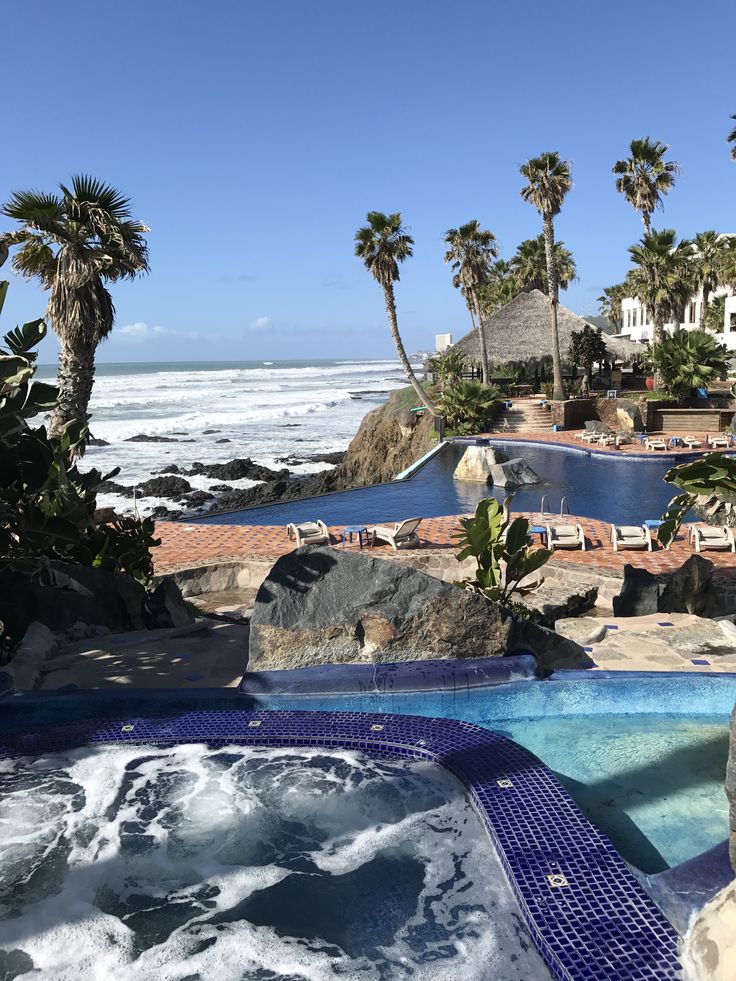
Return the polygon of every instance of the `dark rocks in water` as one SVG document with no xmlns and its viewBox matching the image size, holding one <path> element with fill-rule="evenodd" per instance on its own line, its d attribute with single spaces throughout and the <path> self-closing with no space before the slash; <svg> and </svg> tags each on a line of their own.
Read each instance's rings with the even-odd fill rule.
<svg viewBox="0 0 736 981">
<path fill-rule="evenodd" d="M 171 464 L 158 471 L 154 471 L 154 475 L 177 474 L 181 474 L 182 472 L 179 467 L 175 464 Z"/>
<path fill-rule="evenodd" d="M 95 489 L 96 493 L 101 494 L 116 494 L 131 499 L 134 495 L 133 487 L 122 485 L 112 480 L 107 480 L 101 482 Z"/>
<path fill-rule="evenodd" d="M 200 462 L 194 462 L 189 470 L 180 471 L 188 476 L 201 475 L 220 480 L 236 480 L 245 478 L 254 480 L 267 481 L 282 478 L 289 475 L 287 470 L 275 471 L 256 463 L 249 458 L 237 458 L 225 463 L 219 464 L 204 464 Z"/>
<path fill-rule="evenodd" d="M 541 479 L 523 458 L 515 458 L 502 463 L 497 463 L 490 466 L 490 476 L 494 486 L 503 487 L 516 487 L 541 483 Z"/>
<path fill-rule="evenodd" d="M 631 616 L 644 616 L 658 612 L 659 599 L 663 586 L 656 576 L 646 570 L 627 564 L 624 567 L 624 576 L 621 592 L 613 598 L 613 608 L 614 616 L 626 617 Z"/>
<path fill-rule="evenodd" d="M 213 429 L 202 430 L 202 435 L 209 435 L 218 433 L 221 430 Z"/>
<path fill-rule="evenodd" d="M 210 491 L 218 493 L 228 492 L 234 489 L 230 485 L 226 484 L 215 484 L 210 486 Z"/>
<path fill-rule="evenodd" d="M 209 501 L 213 500 L 215 496 L 213 493 L 203 490 L 195 490 L 188 494 L 182 499 L 181 503 L 191 507 L 200 507 Z"/>
<path fill-rule="evenodd" d="M 237 510 L 283 500 L 295 499 L 306 495 L 307 491 L 305 487 L 305 482 L 286 478 L 273 481 L 268 481 L 251 488 L 243 489 L 231 489 L 229 493 L 225 493 L 217 500 L 217 510 Z"/>
<path fill-rule="evenodd" d="M 158 435 L 138 434 L 125 440 L 126 442 L 155 443 L 175 443 L 180 441 L 178 439 Z"/>
<path fill-rule="evenodd" d="M 139 495 L 143 497 L 151 496 L 154 497 L 168 497 L 174 499 L 179 499 L 182 495 L 187 494 L 192 491 L 190 483 L 186 480 L 179 476 L 170 475 L 172 476 L 156 476 L 138 485 L 136 489 Z"/>
<path fill-rule="evenodd" d="M 142 585 L 126 575 L 55 560 L 51 560 L 39 577 L 8 571 L 0 573 L 0 622 L 4 623 L 6 635 L 18 640 L 34 619 L 55 631 L 65 631 L 77 622 L 107 627 L 113 632 L 144 629 L 145 625 L 143 615 L 145 591 Z"/>
<path fill-rule="evenodd" d="M 248 670 L 288 669 L 327 663 L 367 663 L 421 659 L 499 657 L 522 650 L 534 652 L 543 668 L 592 666 L 592 662 L 579 645 L 529 621 L 516 618 L 509 611 L 479 595 L 430 576 L 409 566 L 355 552 L 343 552 L 327 547 L 305 546 L 278 559 L 257 593 L 251 625 Z"/>
<path fill-rule="evenodd" d="M 87 446 L 99 447 L 103 447 L 111 445 L 109 442 L 103 439 L 97 438 L 93 436 L 90 436 L 87 441 Z"/>
<path fill-rule="evenodd" d="M 180 589 L 171 577 L 164 577 L 145 598 L 144 616 L 147 628 L 152 629 L 168 628 L 184 626 L 194 621 L 194 617 L 189 607 L 183 599 Z"/>
<path fill-rule="evenodd" d="M 163 505 L 156 505 L 150 512 L 152 517 L 159 519 L 165 519 L 171 517 L 178 517 L 178 512 L 170 509 Z"/>
<path fill-rule="evenodd" d="M 698 554 L 692 554 L 681 567 L 670 575 L 661 594 L 657 612 L 687 613 L 707 618 L 718 616 L 721 611 L 721 603 L 712 581 L 714 566 L 713 562 Z"/>
<path fill-rule="evenodd" d="M 218 444 L 230 443 L 232 441 L 228 438 L 221 438 L 217 440 L 216 439 L 215 443 Z"/>
<path fill-rule="evenodd" d="M 306 463 L 316 462 L 337 465 L 343 462 L 345 458 L 345 451 L 331 452 L 311 454 L 304 454 L 300 456 L 294 456 L 278 458 L 277 462 L 283 463 L 289 466 L 297 466 Z"/>
</svg>

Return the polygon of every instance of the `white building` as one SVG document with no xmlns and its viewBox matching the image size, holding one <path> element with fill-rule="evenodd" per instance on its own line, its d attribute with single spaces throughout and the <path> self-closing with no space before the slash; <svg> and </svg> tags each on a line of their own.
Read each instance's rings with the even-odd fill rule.
<svg viewBox="0 0 736 981">
<path fill-rule="evenodd" d="M 435 349 L 436 353 L 442 353 L 452 345 L 452 340 L 453 336 L 452 333 L 444 333 L 435 335 Z"/>
<path fill-rule="evenodd" d="M 652 340 L 653 328 L 648 311 L 636 298 L 630 297 L 622 300 L 622 316 L 619 327 L 620 334 L 633 340 L 647 343 Z M 724 318 L 721 332 L 715 334 L 716 339 L 730 350 L 736 351 L 736 295 L 732 287 L 720 287 L 709 295 L 709 303 L 717 297 L 726 296 Z M 678 326 L 684 329 L 695 329 L 699 327 L 702 304 L 702 291 L 699 291 L 686 306 L 684 315 L 685 319 L 679 324 L 667 323 L 664 328 L 671 332 Z"/>
</svg>

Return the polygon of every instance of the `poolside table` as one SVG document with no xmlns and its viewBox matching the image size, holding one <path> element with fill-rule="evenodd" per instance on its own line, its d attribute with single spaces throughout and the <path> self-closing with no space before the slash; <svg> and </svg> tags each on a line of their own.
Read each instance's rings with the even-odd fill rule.
<svg viewBox="0 0 736 981">
<path fill-rule="evenodd" d="M 673 436 L 669 439 L 668 446 L 671 449 L 676 448 L 681 445 L 684 445 L 684 442 L 682 438 L 678 436 Z"/>
<path fill-rule="evenodd" d="M 342 534 L 342 545 L 345 545 L 346 539 L 352 544 L 353 533 L 358 535 L 359 548 L 362 550 L 364 545 L 368 546 L 369 540 L 367 527 L 360 525 L 348 525 L 344 527 Z M 364 543 L 363 536 L 365 536 L 365 541 Z"/>
<path fill-rule="evenodd" d="M 546 527 L 542 525 L 531 525 L 529 529 L 529 534 L 532 535 L 538 534 L 540 537 L 541 544 L 544 544 L 545 539 L 546 535 Z"/>
</svg>

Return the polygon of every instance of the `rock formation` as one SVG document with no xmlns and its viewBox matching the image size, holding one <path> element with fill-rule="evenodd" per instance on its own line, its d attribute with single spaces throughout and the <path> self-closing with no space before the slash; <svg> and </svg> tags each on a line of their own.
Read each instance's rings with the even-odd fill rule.
<svg viewBox="0 0 736 981">
<path fill-rule="evenodd" d="M 491 468 L 491 478 L 494 486 L 503 487 L 516 487 L 542 483 L 541 479 L 523 458 L 517 458 L 494 464 Z"/>
<path fill-rule="evenodd" d="M 356 663 L 441 658 L 497 657 L 521 651 L 534 652 L 543 668 L 566 666 L 586 667 L 591 663 L 579 646 L 538 625 L 512 616 L 508 611 L 480 595 L 464 590 L 405 565 L 354 552 L 343 552 L 331 548 L 305 546 L 278 559 L 257 593 L 251 625 L 249 671 L 305 667 L 328 663 Z"/>
<path fill-rule="evenodd" d="M 470 445 L 465 450 L 462 457 L 453 474 L 454 479 L 459 480 L 487 483 L 492 482 L 492 467 L 509 459 L 502 453 L 487 445 Z"/>
</svg>

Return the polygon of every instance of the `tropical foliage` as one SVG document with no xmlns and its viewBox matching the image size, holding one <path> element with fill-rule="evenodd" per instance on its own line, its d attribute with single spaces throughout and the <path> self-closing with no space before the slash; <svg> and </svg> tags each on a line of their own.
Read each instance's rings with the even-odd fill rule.
<svg viewBox="0 0 736 981">
<path fill-rule="evenodd" d="M 714 451 L 692 462 L 680 464 L 669 471 L 663 479 L 679 488 L 683 492 L 672 499 L 664 516 L 662 525 L 658 528 L 658 541 L 667 549 L 674 540 L 688 512 L 697 503 L 707 511 L 715 512 L 725 507 L 726 511 L 733 511 L 736 506 L 736 458 Z"/>
<path fill-rule="evenodd" d="M 429 361 L 429 368 L 435 374 L 437 382 L 442 390 L 448 385 L 454 385 L 460 382 L 465 368 L 465 358 L 461 351 L 455 348 L 451 348 L 444 352 L 436 355 Z"/>
<path fill-rule="evenodd" d="M 677 243 L 675 230 L 663 230 L 644 235 L 640 242 L 628 250 L 634 264 L 627 277 L 627 282 L 633 294 L 649 312 L 653 323 L 653 348 L 661 343 L 665 323 L 671 320 L 679 323 L 683 309 L 693 292 L 693 285 L 689 275 L 689 261 L 691 257 L 691 244 L 685 241 Z M 663 379 L 660 373 L 655 373 L 655 387 L 663 388 Z"/>
<path fill-rule="evenodd" d="M 731 283 L 734 271 L 734 244 L 736 240 L 734 236 L 720 234 L 713 230 L 709 230 L 696 235 L 692 243 L 692 255 L 690 265 L 695 287 L 702 289 L 701 324 L 707 311 L 710 294 L 719 287 Z"/>
<path fill-rule="evenodd" d="M 482 229 L 478 220 L 472 220 L 457 228 L 449 229 L 444 236 L 445 252 L 444 261 L 450 264 L 453 272 L 453 285 L 462 291 L 471 312 L 471 319 L 474 312 L 479 338 L 483 375 L 483 379 L 487 384 L 490 379 L 490 368 L 486 345 L 485 333 L 482 326 L 482 314 L 478 289 L 487 281 L 498 250 L 495 236 L 490 230 Z"/>
<path fill-rule="evenodd" d="M 703 327 L 715 333 L 719 333 L 723 331 L 725 318 L 726 296 L 717 296 L 709 304 L 702 318 L 702 323 Z"/>
<path fill-rule="evenodd" d="M 509 263 L 509 267 L 520 289 L 537 289 L 545 293 L 549 293 L 545 242 L 543 234 L 533 239 L 528 239 L 521 242 Z M 565 290 L 577 277 L 576 265 L 572 254 L 565 246 L 563 242 L 554 242 L 555 262 L 559 288 Z"/>
<path fill-rule="evenodd" d="M 96 347 L 111 333 L 114 322 L 114 304 L 106 285 L 148 271 L 148 251 L 144 235 L 150 229 L 131 216 L 130 201 L 111 185 L 85 175 L 72 176 L 71 187 L 59 185 L 59 195 L 30 191 L 15 192 L 1 210 L 21 224 L 18 230 L 5 236 L 6 245 L 18 245 L 12 260 L 13 269 L 24 277 L 37 280 L 49 295 L 46 316 L 60 340 L 59 401 L 51 415 L 51 432 L 58 436 L 69 421 L 81 425 L 86 423 L 95 370 Z M 77 443 L 74 452 L 80 452 L 85 444 Z"/>
<path fill-rule="evenodd" d="M 731 144 L 730 154 L 732 160 L 736 161 L 736 126 L 728 133 L 727 142 Z M 731 116 L 731 120 L 736 121 L 736 114 Z"/>
<path fill-rule="evenodd" d="M 649 348 L 645 354 L 654 365 L 666 391 L 675 398 L 685 399 L 691 396 L 699 388 L 706 388 L 717 378 L 728 373 L 728 353 L 726 347 L 716 342 L 711 334 L 702 330 L 686 330 L 677 328 L 673 333 L 665 333 L 657 345 Z"/>
<path fill-rule="evenodd" d="M 500 399 L 500 392 L 497 388 L 484 385 L 474 381 L 460 381 L 444 391 L 438 401 L 438 409 L 445 417 L 448 427 L 460 435 L 486 431 L 488 424 L 488 417 L 494 405 Z"/>
<path fill-rule="evenodd" d="M 612 171 L 616 178 L 616 188 L 642 216 L 646 236 L 651 233 L 651 215 L 657 207 L 662 207 L 662 197 L 672 188 L 679 169 L 676 163 L 664 160 L 664 156 L 669 149 L 668 145 L 648 138 L 633 140 L 630 145 L 630 157 L 615 162 Z"/>
<path fill-rule="evenodd" d="M 375 210 L 367 213 L 367 223 L 355 233 L 355 255 L 363 260 L 365 267 L 382 288 L 392 338 L 406 376 L 420 400 L 430 411 L 434 411 L 434 404 L 421 385 L 412 368 L 399 332 L 395 301 L 394 284 L 400 280 L 399 264 L 412 256 L 414 241 L 403 224 L 401 214 L 395 213 L 387 215 Z"/>
<path fill-rule="evenodd" d="M 34 349 L 47 333 L 43 320 L 35 320 L 6 334 L 0 353 L 0 570 L 7 567 L 49 576 L 48 560 L 59 559 L 116 572 L 125 572 L 144 583 L 150 580 L 153 573 L 150 548 L 158 543 L 153 537 L 154 521 L 125 518 L 99 526 L 93 521 L 96 508 L 95 488 L 103 480 L 117 475 L 117 469 L 103 476 L 97 469 L 81 474 L 73 463 L 75 452 L 88 435 L 85 424 L 68 422 L 59 436 L 50 436 L 43 425 L 36 425 L 40 414 L 56 409 L 59 394 L 55 386 L 34 381 L 36 354 Z M 0 310 L 8 284 L 3 282 L 0 286 Z"/>
<path fill-rule="evenodd" d="M 521 586 L 522 581 L 544 566 L 551 556 L 551 552 L 544 548 L 530 548 L 529 519 L 521 517 L 511 520 L 508 515 L 508 500 L 503 506 L 493 497 L 479 502 L 473 517 L 459 519 L 460 528 L 455 535 L 455 543 L 460 549 L 456 556 L 458 562 L 473 557 L 477 566 L 475 577 L 458 581 L 456 585 L 481 593 L 494 602 L 506 603 L 514 592 L 521 594 L 529 593 L 535 587 Z"/>
<path fill-rule="evenodd" d="M 553 381 L 553 397 L 561 400 L 564 396 L 557 318 L 558 286 L 554 233 L 554 218 L 560 211 L 565 197 L 572 186 L 570 165 L 555 152 L 548 152 L 521 165 L 520 172 L 527 182 L 521 190 L 522 199 L 533 205 L 542 217 L 546 256 L 548 289 L 550 301 L 550 324 L 552 339 Z"/>
<path fill-rule="evenodd" d="M 587 324 L 582 330 L 572 332 L 568 355 L 569 362 L 574 365 L 581 365 L 585 368 L 589 382 L 592 377 L 594 363 L 602 364 L 607 355 L 607 347 L 600 328 L 597 328 Z"/>
<path fill-rule="evenodd" d="M 605 317 L 612 326 L 618 328 L 622 318 L 622 300 L 631 294 L 631 290 L 628 286 L 627 282 L 604 288 L 603 293 L 597 300 L 600 314 Z"/>
</svg>

